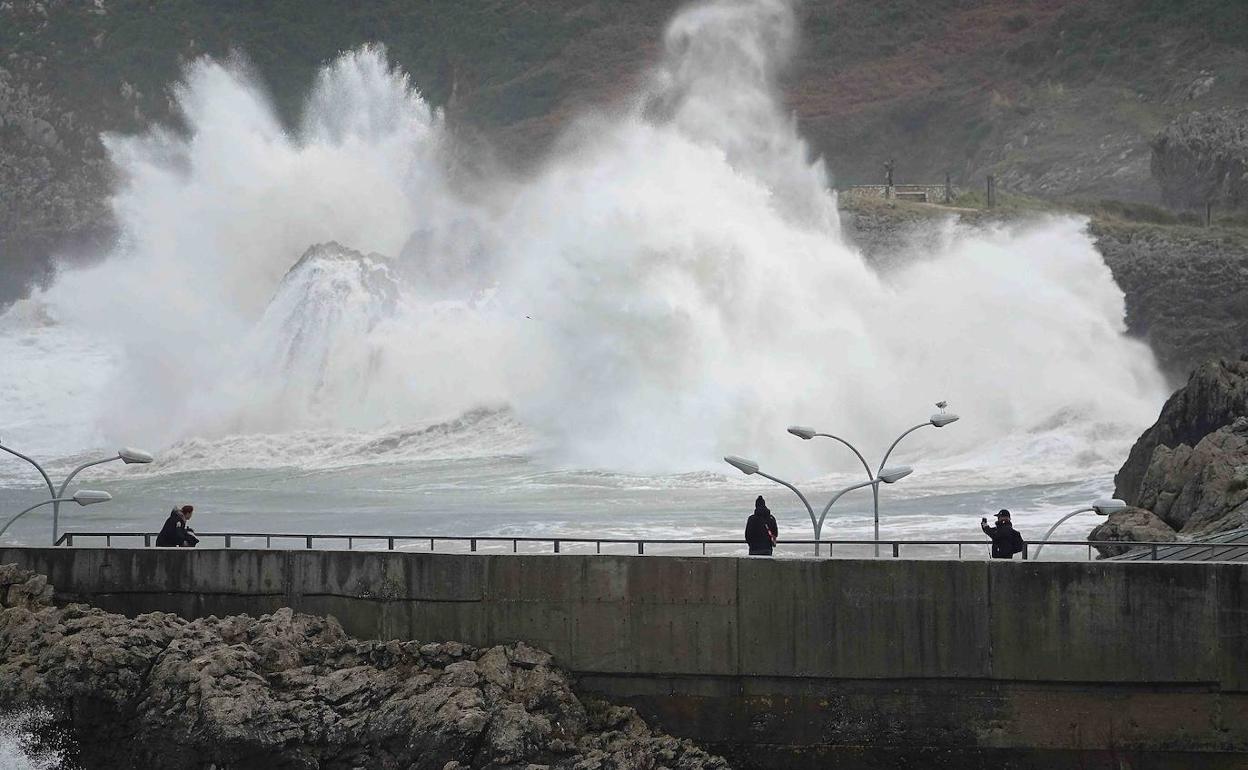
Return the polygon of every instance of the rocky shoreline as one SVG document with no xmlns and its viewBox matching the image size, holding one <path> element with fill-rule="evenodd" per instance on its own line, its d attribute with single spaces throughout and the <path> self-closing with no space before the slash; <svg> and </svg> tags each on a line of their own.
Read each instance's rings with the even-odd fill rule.
<svg viewBox="0 0 1248 770">
<path fill-rule="evenodd" d="M 1168 399 L 1155 423 L 1140 436 L 1115 479 L 1115 495 L 1131 507 L 1111 516 L 1089 534 L 1088 540 L 1097 543 L 1121 540 L 1168 542 L 1193 539 L 1248 527 L 1248 354 L 1238 359 L 1223 359 L 1206 363 L 1195 370 L 1186 384 Z M 1099 545 L 1102 556 L 1118 555 L 1127 549 L 1119 546 Z"/>
<path fill-rule="evenodd" d="M 67 730 L 81 768 L 316 768 L 324 770 L 358 768 L 580 770 L 709 770 L 729 767 L 725 760 L 649 727 L 632 709 L 576 696 L 570 677 L 553 665 L 551 654 L 520 643 L 480 649 L 457 642 L 369 641 L 350 638 L 336 620 L 282 610 L 257 618 L 238 616 L 187 621 L 167 613 L 150 613 L 132 619 L 82 605 L 54 606 L 47 578 L 11 565 L 0 565 L 0 710 L 48 709 L 59 717 L 55 727 Z"/>
</svg>

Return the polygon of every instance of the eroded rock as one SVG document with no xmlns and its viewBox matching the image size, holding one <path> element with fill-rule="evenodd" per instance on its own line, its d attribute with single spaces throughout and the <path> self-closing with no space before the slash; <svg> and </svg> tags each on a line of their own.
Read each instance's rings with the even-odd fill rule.
<svg viewBox="0 0 1248 770">
<path fill-rule="evenodd" d="M 1183 444 L 1195 448 L 1204 437 L 1231 423 L 1239 416 L 1248 415 L 1248 355 L 1238 360 L 1224 359 L 1203 364 L 1193 372 L 1186 385 L 1171 396 L 1163 407 L 1158 419 L 1135 443 L 1126 462 L 1115 477 L 1115 496 L 1132 505 L 1146 508 L 1156 502 L 1152 499 L 1146 502 L 1141 498 L 1145 474 L 1153 463 L 1158 446 L 1173 450 Z M 1166 465 L 1176 465 L 1175 458 L 1166 458 Z"/>
<path fill-rule="evenodd" d="M 1177 540 L 1176 532 L 1163 520 L 1151 511 L 1140 508 L 1131 507 L 1110 515 L 1104 522 L 1093 529 L 1088 538 L 1096 547 L 1101 556 L 1115 556 L 1131 550 L 1127 546 L 1102 545 L 1098 543 L 1118 541 L 1149 542 L 1172 542 Z"/>
<path fill-rule="evenodd" d="M 422 770 L 547 767 L 556 770 L 672 768 L 682 770 L 728 767 L 726 763 L 688 743 L 654 731 L 631 709 L 579 700 L 549 654 L 521 644 L 479 649 L 456 642 L 430 643 L 356 640 L 346 634 L 336 620 L 282 611 L 256 618 L 238 616 L 187 621 L 161 612 L 130 619 L 81 605 L 54 608 L 47 579 L 11 565 L 0 565 L 0 709 L 44 706 L 69 715 L 84 767 L 241 768 L 418 768 Z"/>
</svg>

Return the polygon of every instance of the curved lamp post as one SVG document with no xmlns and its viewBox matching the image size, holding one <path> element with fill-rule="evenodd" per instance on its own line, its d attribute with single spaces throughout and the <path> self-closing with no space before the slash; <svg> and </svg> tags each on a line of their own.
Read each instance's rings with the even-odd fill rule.
<svg viewBox="0 0 1248 770">
<path fill-rule="evenodd" d="M 884 469 L 877 475 L 866 481 L 849 486 L 836 492 L 817 517 L 805 495 L 793 484 L 761 471 L 757 462 L 737 456 L 725 456 L 725 461 L 746 475 L 760 475 L 793 491 L 803 503 L 809 514 L 816 542 L 815 553 L 819 554 L 819 542 L 823 524 L 833 504 L 848 492 L 870 485 L 874 487 L 881 482 L 891 484 L 912 473 L 913 469 L 908 466 Z"/>
<path fill-rule="evenodd" d="M 1123 500 L 1112 498 L 1106 498 L 1095 501 L 1088 507 L 1080 508 L 1065 515 L 1054 524 L 1046 533 L 1037 547 L 1034 558 L 1038 558 L 1043 547 L 1054 531 L 1064 522 L 1076 515 L 1088 512 L 1094 512 L 1099 515 L 1106 516 L 1121 511 L 1128 507 Z"/>
<path fill-rule="evenodd" d="M 150 453 L 132 448 L 120 448 L 116 455 L 84 463 L 71 472 L 58 489 L 53 484 L 43 467 L 35 460 L 0 443 L 0 449 L 28 462 L 40 473 L 44 480 L 52 500 L 48 501 L 53 504 L 53 527 L 52 542 L 55 546 L 59 536 L 59 504 L 64 501 L 64 494 L 69 484 L 78 473 L 88 467 L 118 460 L 128 464 L 142 464 L 151 463 L 154 458 Z"/>
<path fill-rule="evenodd" d="M 876 478 L 882 475 L 889 456 L 901 440 L 914 431 L 929 426 L 941 428 L 960 419 L 958 415 L 942 411 L 944 402 L 940 402 L 941 412 L 933 415 L 925 422 L 909 428 L 894 440 L 884 455 L 877 470 L 873 472 L 870 466 L 860 451 L 848 441 L 836 435 L 819 432 L 812 428 L 803 426 L 789 426 L 788 432 L 805 440 L 810 440 L 817 436 L 829 438 L 841 443 L 852 450 L 863 466 L 871 482 L 873 497 L 874 524 L 875 556 L 879 557 L 879 487 Z"/>
<path fill-rule="evenodd" d="M 0 528 L 0 537 L 16 521 L 27 513 L 45 505 L 57 505 L 62 502 L 74 502 L 82 506 L 109 501 L 113 498 L 108 492 L 97 490 L 78 490 L 73 496 L 65 498 L 53 498 L 33 505 L 12 517 Z"/>
</svg>

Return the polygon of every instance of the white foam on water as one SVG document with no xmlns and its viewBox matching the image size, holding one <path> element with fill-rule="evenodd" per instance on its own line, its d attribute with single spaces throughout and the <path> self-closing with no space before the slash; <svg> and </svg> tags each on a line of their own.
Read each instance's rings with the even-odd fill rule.
<svg viewBox="0 0 1248 770">
<path fill-rule="evenodd" d="M 1112 470 L 1164 399 L 1165 386 L 1147 346 L 1124 337 L 1124 299 L 1077 217 L 1056 217 L 1024 225 L 936 230 L 920 258 L 881 276 L 842 239 L 827 172 L 799 135 L 775 85 L 799 37 L 791 6 L 780 0 L 718 0 L 678 12 L 663 38 L 663 55 L 633 100 L 578 120 L 529 179 L 463 171 L 454 134 L 378 46 L 347 52 L 323 69 L 294 130 L 281 125 L 263 90 L 239 64 L 200 59 L 189 66 L 175 93 L 187 130 L 154 127 L 143 135 L 106 138 L 120 180 L 112 203 L 124 237 L 93 266 L 63 270 L 53 286 L 0 317 L 0 350 L 20 374 L 0 385 L 1 438 L 69 459 L 114 442 L 159 448 L 161 460 L 138 474 L 259 467 L 328 468 L 370 463 L 523 455 L 550 469 L 599 469 L 622 483 L 696 487 L 723 482 L 722 454 L 748 454 L 776 473 L 800 479 L 853 470 L 853 457 L 838 447 L 799 441 L 783 430 L 794 422 L 836 431 L 877 458 L 895 434 L 928 416 L 936 399 L 948 399 L 964 419 L 946 429 L 918 431 L 896 454 L 941 483 L 985 486 L 1086 478 Z M 308 246 L 334 241 L 361 253 L 330 247 L 298 264 Z M 560 484 L 584 484 L 584 475 L 563 473 Z"/>
<path fill-rule="evenodd" d="M 64 759 L 60 752 L 53 750 L 33 750 L 32 733 L 48 720 L 48 714 L 37 709 L 12 712 L 0 712 L 0 770 L 57 770 L 63 766 Z"/>
</svg>

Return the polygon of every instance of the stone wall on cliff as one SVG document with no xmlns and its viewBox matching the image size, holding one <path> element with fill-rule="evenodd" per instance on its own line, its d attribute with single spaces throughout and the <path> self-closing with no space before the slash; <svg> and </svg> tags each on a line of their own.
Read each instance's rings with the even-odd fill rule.
<svg viewBox="0 0 1248 770">
<path fill-rule="evenodd" d="M 150 613 L 132 619 L 80 605 L 53 607 L 47 578 L 11 565 L 0 565 L 0 708 L 47 707 L 60 714 L 76 741 L 81 767 L 243 768 L 415 768 L 419 770 L 464 770 L 474 768 L 618 769 L 667 767 L 676 770 L 727 768 L 726 763 L 689 743 L 651 730 L 632 709 L 579 699 L 549 654 L 521 643 L 478 649 L 458 642 L 362 641 L 349 637 L 336 620 L 282 610 L 260 617 L 210 617 L 188 622 L 172 614 Z"/>
</svg>

